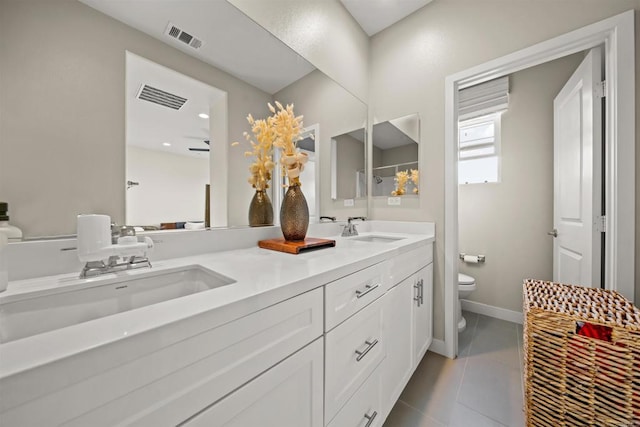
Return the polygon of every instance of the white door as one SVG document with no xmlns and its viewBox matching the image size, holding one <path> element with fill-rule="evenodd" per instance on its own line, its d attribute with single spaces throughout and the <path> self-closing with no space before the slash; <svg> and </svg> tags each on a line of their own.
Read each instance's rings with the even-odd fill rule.
<svg viewBox="0 0 640 427">
<path fill-rule="evenodd" d="M 599 287 L 601 266 L 601 236 L 597 223 L 601 214 L 602 198 L 602 138 L 601 99 L 595 95 L 595 86 L 601 82 L 601 54 L 599 49 L 592 49 L 554 100 L 554 232 L 554 248 L 553 277 L 555 282 L 577 284 L 589 287 Z"/>
</svg>

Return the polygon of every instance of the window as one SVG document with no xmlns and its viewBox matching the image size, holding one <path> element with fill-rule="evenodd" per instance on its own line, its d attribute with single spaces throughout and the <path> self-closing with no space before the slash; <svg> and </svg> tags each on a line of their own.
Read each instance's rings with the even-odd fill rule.
<svg viewBox="0 0 640 427">
<path fill-rule="evenodd" d="M 458 180 L 460 184 L 481 183 L 500 182 L 500 176 L 500 113 L 494 113 L 484 116 L 459 122 Z"/>
</svg>

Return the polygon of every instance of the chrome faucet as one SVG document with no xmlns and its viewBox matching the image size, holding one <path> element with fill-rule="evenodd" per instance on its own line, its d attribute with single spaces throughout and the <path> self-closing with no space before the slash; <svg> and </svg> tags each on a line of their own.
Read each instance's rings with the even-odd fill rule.
<svg viewBox="0 0 640 427">
<path fill-rule="evenodd" d="M 347 225 L 345 225 L 341 235 L 342 237 L 346 237 L 357 236 L 358 234 L 356 227 L 356 224 L 353 224 L 352 221 L 357 220 L 365 221 L 367 219 L 364 217 L 349 217 L 347 221 Z"/>
<path fill-rule="evenodd" d="M 150 237 L 145 237 L 143 241 L 138 241 L 134 228 L 130 226 L 118 226 L 115 224 L 111 224 L 111 244 L 101 248 L 92 254 L 84 257 L 86 263 L 80 273 L 80 278 L 94 277 L 99 275 L 146 267 L 151 267 L 150 261 L 146 254 L 153 246 L 153 242 Z M 78 239 L 85 238 L 79 232 Z"/>
<path fill-rule="evenodd" d="M 151 267 L 150 260 L 145 256 L 136 256 L 122 257 L 126 261 L 118 262 L 121 257 L 116 255 L 113 255 L 108 258 L 107 264 L 103 260 L 99 261 L 88 261 L 83 268 L 80 274 L 80 278 L 94 277 L 99 275 L 146 267 Z"/>
</svg>

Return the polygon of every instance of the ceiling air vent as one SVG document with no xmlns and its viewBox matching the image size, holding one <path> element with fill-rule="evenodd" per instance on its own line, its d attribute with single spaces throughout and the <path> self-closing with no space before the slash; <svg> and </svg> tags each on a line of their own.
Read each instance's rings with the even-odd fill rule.
<svg viewBox="0 0 640 427">
<path fill-rule="evenodd" d="M 199 39 L 191 34 L 186 32 L 169 22 L 169 23 L 166 29 L 165 34 L 172 38 L 176 39 L 188 45 L 194 49 L 198 49 L 202 46 L 203 42 Z"/>
<path fill-rule="evenodd" d="M 137 98 L 176 110 L 179 110 L 187 101 L 187 99 L 171 93 L 155 88 L 145 84 L 140 89 L 138 93 Z"/>
</svg>

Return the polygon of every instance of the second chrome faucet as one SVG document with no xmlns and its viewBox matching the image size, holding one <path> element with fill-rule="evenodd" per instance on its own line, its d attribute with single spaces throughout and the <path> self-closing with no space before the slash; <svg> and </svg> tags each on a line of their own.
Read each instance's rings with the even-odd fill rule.
<svg viewBox="0 0 640 427">
<path fill-rule="evenodd" d="M 367 218 L 361 216 L 359 217 L 349 217 L 347 221 L 347 224 L 345 225 L 341 235 L 342 237 L 346 237 L 357 236 L 358 232 L 356 228 L 356 224 L 352 222 L 356 220 L 365 221 L 366 219 Z"/>
</svg>

